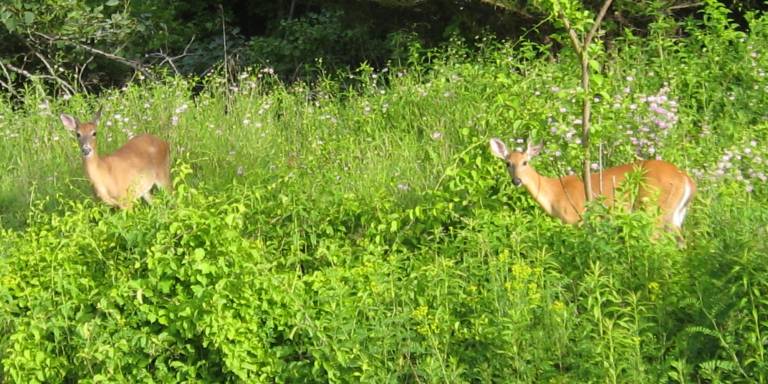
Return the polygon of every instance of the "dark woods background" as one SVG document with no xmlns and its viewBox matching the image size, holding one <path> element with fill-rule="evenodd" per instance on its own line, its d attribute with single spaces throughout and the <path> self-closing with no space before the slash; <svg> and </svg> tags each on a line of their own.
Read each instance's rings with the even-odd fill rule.
<svg viewBox="0 0 768 384">
<path fill-rule="evenodd" d="M 97 90 L 103 87 L 119 86 L 132 79 L 157 76 L 165 72 L 204 77 L 225 70 L 231 75 L 250 67 L 272 70 L 284 81 L 311 80 L 322 74 L 329 75 L 356 69 L 364 63 L 376 68 L 405 62 L 427 49 L 438 46 L 452 39 L 462 39 L 471 50 L 480 37 L 492 36 L 503 39 L 525 38 L 550 45 L 550 52 L 556 52 L 562 45 L 553 25 L 533 2 L 521 0 L 452 1 L 448 0 L 266 1 L 230 0 L 221 2 L 160 0 L 107 1 L 69 0 L 4 0 L 0 6 L 0 88 L 17 97 L 27 85 L 34 83 L 62 94 Z M 609 39 L 627 32 L 637 35 L 645 34 L 650 24 L 661 20 L 672 21 L 671 25 L 699 21 L 705 1 L 685 0 L 654 0 L 650 1 L 616 0 L 605 22 Z M 731 12 L 730 17 L 744 27 L 745 14 L 766 8 L 765 2 L 756 0 L 723 2 Z M 599 1 L 586 1 L 592 10 L 599 8 Z M 669 34 L 682 34 L 678 28 L 669 28 Z"/>
</svg>

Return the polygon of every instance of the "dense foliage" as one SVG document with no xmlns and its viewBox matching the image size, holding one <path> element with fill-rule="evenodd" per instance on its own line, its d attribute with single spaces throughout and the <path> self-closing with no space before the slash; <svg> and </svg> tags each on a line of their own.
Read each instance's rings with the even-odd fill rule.
<svg viewBox="0 0 768 384">
<path fill-rule="evenodd" d="M 425 52 L 413 47 L 406 65 L 375 69 L 363 64 L 343 82 L 321 75 L 316 83 L 283 83 L 269 66 L 239 75 L 235 86 L 216 76 L 200 92 L 193 80 L 170 76 L 161 81 L 132 83 L 96 98 L 78 93 L 68 98 L 50 97 L 43 87 L 30 87 L 20 106 L 0 100 L 0 226 L 0 382 L 522 382 L 767 382 L 765 349 L 768 326 L 768 190 L 765 183 L 768 172 L 768 78 L 768 18 L 749 14 L 749 32 L 742 32 L 715 3 L 700 22 L 680 24 L 665 17 L 652 24 L 647 39 L 627 33 L 615 41 L 595 82 L 593 153 L 603 153 L 596 167 L 659 156 L 691 172 L 699 190 L 683 229 L 688 247 L 679 250 L 671 237 L 654 238 L 651 214 L 612 212 L 594 205 L 583 226 L 566 226 L 546 216 L 525 191 L 513 188 L 503 167 L 488 151 L 488 137 L 499 137 L 522 146 L 525 139 L 545 141 L 546 151 L 533 165 L 550 177 L 579 169 L 577 64 L 571 55 L 547 56 L 548 47 L 523 41 L 510 43 L 481 37 Z M 62 111 L 84 118 L 103 105 L 99 149 L 109 153 L 136 132 L 150 131 L 173 142 L 175 192 L 126 212 L 113 211 L 93 199 L 75 143 L 56 117 Z"/>
<path fill-rule="evenodd" d="M 548 17 L 547 1 L 495 0 L 376 0 L 354 1 L 322 0 L 282 0 L 270 2 L 227 0 L 216 2 L 197 0 L 119 0 L 97 1 L 75 0 L 7 0 L 0 3 L 0 88 L 20 99 L 31 82 L 41 83 L 51 92 L 66 95 L 120 86 L 137 78 L 156 78 L 168 73 L 204 77 L 224 71 L 233 76 L 241 69 L 253 65 L 268 65 L 275 68 L 282 80 L 315 79 L 322 74 L 348 70 L 365 63 L 379 69 L 408 59 L 407 47 L 414 43 L 424 47 L 436 47 L 455 37 L 467 39 L 490 34 L 503 38 L 525 37 L 530 40 L 551 45 L 556 52 L 563 43 Z M 695 2 L 684 0 L 618 0 L 613 3 L 604 23 L 609 41 L 629 30 L 638 35 L 646 35 L 660 14 L 677 21 L 701 19 L 703 9 L 713 1 Z M 751 0 L 725 0 L 726 5 L 742 30 L 748 28 L 746 18 L 750 12 L 766 8 L 762 1 Z M 585 9 L 597 10 L 599 2 L 585 1 Z"/>
</svg>

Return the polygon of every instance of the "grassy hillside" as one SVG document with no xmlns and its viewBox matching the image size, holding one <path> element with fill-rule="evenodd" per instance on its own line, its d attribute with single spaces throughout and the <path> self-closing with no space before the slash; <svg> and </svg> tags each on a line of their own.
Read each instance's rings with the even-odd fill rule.
<svg viewBox="0 0 768 384">
<path fill-rule="evenodd" d="M 647 39 L 625 37 L 603 59 L 603 75 L 595 78 L 594 153 L 604 153 L 596 166 L 612 166 L 641 157 L 666 159 L 691 172 L 699 190 L 683 229 L 688 248 L 678 250 L 672 238 L 651 239 L 653 217 L 594 208 L 582 227 L 566 226 L 546 216 L 523 189 L 513 188 L 502 164 L 489 153 L 488 139 L 495 136 L 521 147 L 526 139 L 545 142 L 545 152 L 533 165 L 550 177 L 579 169 L 579 104 L 577 64 L 566 53 L 554 60 L 542 56 L 543 47 L 479 40 L 480 53 L 470 53 L 461 43 L 379 72 L 363 67 L 341 81 L 283 85 L 265 68 L 243 75 L 234 87 L 212 82 L 202 94 L 192 94 L 193 81 L 169 78 L 164 83 L 134 84 L 99 97 L 52 99 L 32 90 L 20 109 L 0 103 L 0 162 L 5 165 L 0 187 L 0 382 L 680 382 L 768 382 L 765 348 L 768 316 L 768 255 L 767 120 L 768 20 L 754 19 L 747 35 L 720 24 L 690 31 L 686 39 L 664 37 L 662 24 Z M 96 202 L 85 177 L 76 143 L 57 118 L 62 111 L 86 120 L 103 105 L 99 151 L 112 152 L 133 133 L 148 131 L 170 140 L 176 192 L 127 212 L 114 211 Z"/>
</svg>

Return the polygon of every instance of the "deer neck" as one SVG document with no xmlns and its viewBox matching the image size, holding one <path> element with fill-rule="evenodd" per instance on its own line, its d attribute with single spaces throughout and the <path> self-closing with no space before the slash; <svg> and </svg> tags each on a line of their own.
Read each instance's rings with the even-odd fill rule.
<svg viewBox="0 0 768 384">
<path fill-rule="evenodd" d="M 540 175 L 539 173 L 532 169 L 529 177 L 525 178 L 523 184 L 534 199 L 549 215 L 554 216 L 553 210 L 553 203 L 556 191 L 555 187 L 561 190 L 558 179 L 555 179 Z"/>
<path fill-rule="evenodd" d="M 94 146 L 93 152 L 88 156 L 83 158 L 84 163 L 86 172 L 88 176 L 92 183 L 95 183 L 95 180 L 100 180 L 104 165 L 102 159 L 98 154 Z"/>
</svg>

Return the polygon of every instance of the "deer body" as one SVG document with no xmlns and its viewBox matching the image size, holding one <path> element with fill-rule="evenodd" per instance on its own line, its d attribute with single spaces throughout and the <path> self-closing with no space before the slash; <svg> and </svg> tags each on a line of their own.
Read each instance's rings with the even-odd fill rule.
<svg viewBox="0 0 768 384">
<path fill-rule="evenodd" d="M 151 189 L 155 186 L 166 189 L 171 189 L 170 166 L 170 148 L 167 142 L 149 134 L 142 134 L 132 138 L 116 151 L 110 155 L 100 156 L 97 151 L 96 144 L 96 127 L 100 113 L 97 113 L 92 122 L 82 123 L 78 122 L 74 117 L 64 114 L 60 115 L 63 125 L 77 135 L 83 158 L 85 171 L 98 197 L 107 204 L 125 209 L 131 207 L 134 201 L 140 197 L 149 202 L 151 198 Z"/>
<path fill-rule="evenodd" d="M 626 180 L 628 174 L 638 170 L 642 177 L 637 197 L 630 208 L 649 205 L 658 207 L 661 212 L 660 223 L 668 228 L 679 231 L 696 190 L 696 185 L 690 177 L 671 163 L 659 160 L 648 160 L 614 167 L 592 173 L 591 178 L 594 197 L 603 197 L 606 206 L 612 206 L 615 202 L 617 188 Z M 541 207 L 550 215 L 568 224 L 580 223 L 585 207 L 585 198 L 584 183 L 575 174 L 559 178 L 550 178 L 539 174 L 528 162 L 541 151 L 541 146 L 529 146 L 525 152 L 509 152 L 503 142 L 498 139 L 492 139 L 490 143 L 493 154 L 505 161 L 515 186 L 524 186 Z"/>
</svg>

